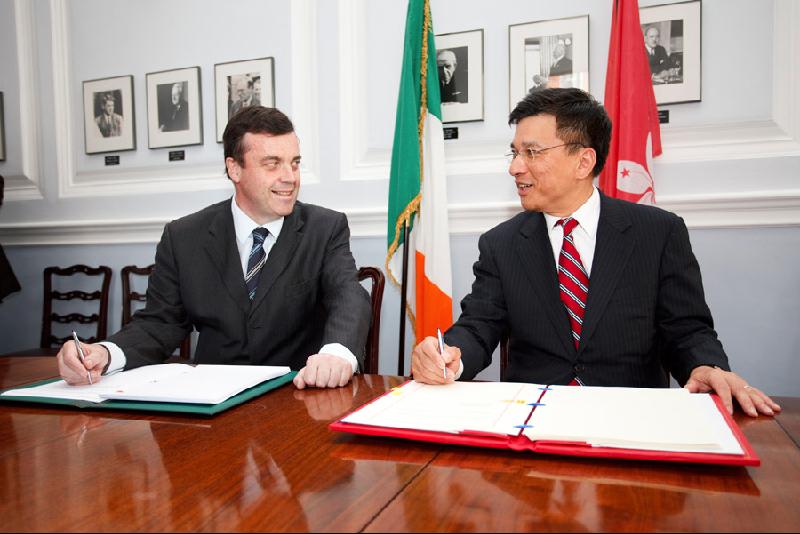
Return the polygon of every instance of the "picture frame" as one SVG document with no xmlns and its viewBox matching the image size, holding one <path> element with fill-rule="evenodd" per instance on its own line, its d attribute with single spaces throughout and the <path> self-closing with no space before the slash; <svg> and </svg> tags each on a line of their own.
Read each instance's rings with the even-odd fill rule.
<svg viewBox="0 0 800 534">
<path fill-rule="evenodd" d="M 136 148 L 134 93 L 132 75 L 119 76 L 83 81 L 83 88 L 85 151 L 86 155 L 132 150 Z"/>
<path fill-rule="evenodd" d="M 150 149 L 203 144 L 202 112 L 202 99 L 199 66 L 146 73 L 148 141 Z"/>
<path fill-rule="evenodd" d="M 4 96 L 3 92 L 0 92 L 0 161 L 6 161 L 5 135 L 4 112 Z"/>
<path fill-rule="evenodd" d="M 576 87 L 589 92 L 589 15 L 532 22 L 509 25 L 509 111 L 513 109 L 530 91 L 546 87 Z"/>
<path fill-rule="evenodd" d="M 650 63 L 655 98 L 658 105 L 697 102 L 701 101 L 701 0 L 693 0 L 679 3 L 651 6 L 640 8 L 640 23 Z"/>
<path fill-rule="evenodd" d="M 255 59 L 234 61 L 215 64 L 216 137 L 218 142 L 222 142 L 223 133 L 230 117 L 241 108 L 253 105 L 262 105 L 268 107 L 275 107 L 274 57 L 265 57 Z"/>
<path fill-rule="evenodd" d="M 480 121 L 484 120 L 484 70 L 483 29 L 435 35 L 435 44 L 437 52 L 437 67 L 440 87 L 442 123 L 450 123 Z"/>
</svg>

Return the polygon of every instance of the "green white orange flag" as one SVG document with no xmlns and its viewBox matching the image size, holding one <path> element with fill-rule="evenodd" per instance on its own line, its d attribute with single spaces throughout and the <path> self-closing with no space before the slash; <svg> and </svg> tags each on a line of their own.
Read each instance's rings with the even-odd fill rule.
<svg viewBox="0 0 800 534">
<path fill-rule="evenodd" d="M 406 23 L 404 51 L 392 154 L 388 206 L 388 247 L 386 267 L 390 281 L 397 286 L 402 278 L 403 247 L 409 246 L 408 289 L 407 312 L 413 326 L 417 342 L 428 336 L 435 336 L 437 328 L 446 329 L 452 324 L 452 279 L 450 257 L 448 215 L 442 120 L 434 36 L 428 0 L 409 0 Z M 403 223 L 410 224 L 409 244 L 403 242 Z"/>
</svg>

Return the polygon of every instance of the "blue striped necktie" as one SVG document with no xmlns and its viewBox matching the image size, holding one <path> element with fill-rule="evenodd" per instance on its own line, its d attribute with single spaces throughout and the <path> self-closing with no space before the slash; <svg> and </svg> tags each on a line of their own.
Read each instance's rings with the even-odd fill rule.
<svg viewBox="0 0 800 534">
<path fill-rule="evenodd" d="M 266 238 L 270 233 L 266 228 L 258 227 L 253 230 L 253 244 L 248 261 L 247 272 L 245 276 L 245 281 L 248 291 L 249 299 L 252 300 L 255 296 L 262 268 L 266 261 L 267 257 L 263 245 Z"/>
</svg>

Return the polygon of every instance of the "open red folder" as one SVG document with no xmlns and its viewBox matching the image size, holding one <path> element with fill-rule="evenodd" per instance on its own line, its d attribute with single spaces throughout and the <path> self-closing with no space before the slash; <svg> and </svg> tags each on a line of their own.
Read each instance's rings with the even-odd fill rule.
<svg viewBox="0 0 800 534">
<path fill-rule="evenodd" d="M 655 450 L 650 446 L 644 448 L 616 446 L 598 446 L 582 441 L 543 439 L 531 439 L 525 432 L 526 428 L 537 427 L 536 409 L 552 408 L 557 397 L 554 393 L 549 399 L 547 394 L 560 386 L 542 386 L 539 399 L 520 407 L 521 401 L 503 401 L 515 405 L 516 411 L 531 409 L 525 420 L 512 428 L 520 427 L 517 433 L 512 435 L 478 430 L 432 430 L 432 425 L 421 414 L 418 425 L 407 411 L 414 406 L 406 406 L 406 419 L 396 417 L 391 419 L 392 410 L 398 411 L 399 403 L 391 397 L 401 395 L 408 391 L 415 393 L 420 384 L 410 381 L 364 405 L 329 426 L 332 430 L 364 435 L 394 437 L 429 442 L 572 456 L 664 461 L 732 465 L 760 466 L 760 460 L 734 420 L 716 395 L 709 396 L 713 403 L 711 410 L 712 424 L 729 432 L 728 441 L 738 445 L 736 452 L 709 452 L 662 450 Z M 464 390 L 469 396 L 472 405 L 481 397 L 481 386 L 474 385 L 492 383 L 459 383 L 470 384 L 470 389 Z M 446 395 L 448 386 L 422 386 L 428 388 L 425 392 L 434 392 L 441 399 Z M 642 393 L 634 388 L 613 388 L 626 395 L 628 389 L 633 396 Z M 363 423 L 365 410 L 375 415 L 369 424 Z M 590 394 L 590 389 L 602 390 L 607 388 L 586 388 L 585 397 Z M 423 398 L 429 411 L 432 404 L 428 398 Z M 687 419 L 691 419 L 691 414 L 683 414 Z"/>
</svg>

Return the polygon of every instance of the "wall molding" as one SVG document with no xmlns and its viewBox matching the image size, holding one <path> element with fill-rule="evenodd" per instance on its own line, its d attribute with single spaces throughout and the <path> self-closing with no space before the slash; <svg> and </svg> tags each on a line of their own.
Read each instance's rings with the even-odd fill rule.
<svg viewBox="0 0 800 534">
<path fill-rule="evenodd" d="M 793 191 L 764 191 L 745 194 L 737 193 L 709 196 L 676 196 L 659 198 L 659 206 L 683 217 L 689 229 L 780 227 L 800 227 L 800 189 Z M 115 219 L 1 224 L 0 229 L 0 241 L 5 246 L 55 245 L 93 245 L 155 243 L 160 239 L 164 226 L 171 218 L 148 218 L 144 219 L 119 220 Z M 452 235 L 478 235 L 521 211 L 518 202 L 455 204 L 449 206 L 449 227 Z M 385 237 L 387 218 L 386 206 L 346 210 L 353 239 Z"/>
<path fill-rule="evenodd" d="M 66 0 L 49 0 L 55 117 L 54 121 L 59 197 L 120 196 L 155 192 L 162 193 L 231 188 L 217 164 L 74 172 L 76 141 L 83 143 L 72 127 L 69 17 Z M 772 117 L 768 120 L 663 129 L 664 155 L 656 160 L 661 164 L 800 156 L 800 108 L 795 95 L 800 94 L 800 68 L 774 68 Z M 339 5 L 340 106 L 353 111 L 352 120 L 341 121 L 341 180 L 388 180 L 390 150 L 368 147 L 367 111 L 362 105 L 366 97 L 366 65 L 365 56 L 366 0 L 340 0 Z M 800 189 L 743 193 L 716 193 L 704 195 L 659 196 L 659 206 L 683 216 L 690 228 L 800 226 Z M 317 8 L 314 0 L 299 0 L 291 3 L 292 108 L 295 122 L 304 139 L 304 183 L 319 181 L 319 145 L 317 55 Z M 35 4 L 22 0 L 15 0 L 20 86 L 24 176 L 7 178 L 6 200 L 42 199 L 39 182 L 42 147 L 37 65 Z M 0 224 L 0 241 L 7 245 L 144 243 L 156 242 L 169 216 L 156 219 L 57 221 Z M 447 175 L 505 174 L 504 142 L 493 143 L 448 145 L 446 149 Z M 774 18 L 773 64 L 799 66 L 800 60 L 800 4 L 790 0 L 776 0 Z M 450 227 L 453 234 L 476 234 L 488 229 L 520 210 L 516 200 L 489 204 L 455 204 L 449 205 Z M 343 209 L 349 216 L 353 238 L 385 236 L 386 206 Z"/>
<path fill-rule="evenodd" d="M 319 134 L 318 54 L 317 29 L 317 4 L 315 0 L 291 0 L 290 5 L 291 65 L 291 117 L 302 146 L 301 174 L 304 185 L 318 183 L 320 179 Z"/>
<path fill-rule="evenodd" d="M 14 7 L 17 59 L 19 78 L 19 106 L 20 128 L 21 174 L 5 176 L 5 200 L 9 201 L 42 199 L 39 161 L 41 148 L 40 113 L 39 101 L 41 84 L 36 71 L 37 53 L 34 8 L 34 3 L 24 0 L 14 0 Z"/>
</svg>

